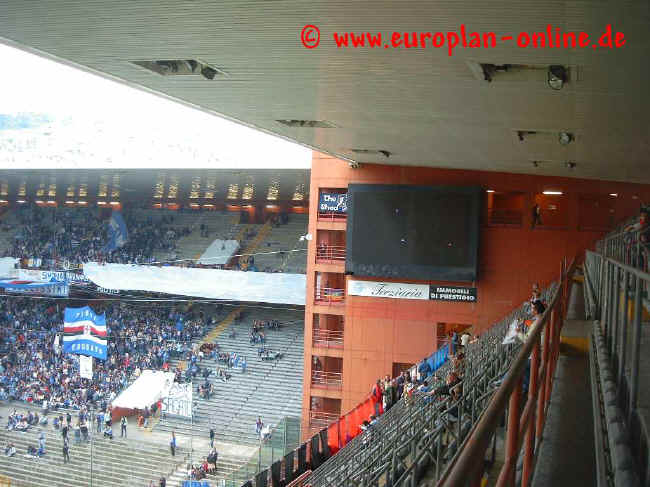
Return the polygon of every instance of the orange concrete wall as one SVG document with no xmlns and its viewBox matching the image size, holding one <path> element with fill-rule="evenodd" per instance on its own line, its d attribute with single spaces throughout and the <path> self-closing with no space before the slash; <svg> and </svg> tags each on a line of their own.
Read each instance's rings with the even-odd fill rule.
<svg viewBox="0 0 650 487">
<path fill-rule="evenodd" d="M 525 193 L 524 224 L 520 228 L 489 226 L 483 221 L 480 235 L 478 300 L 476 304 L 355 297 L 346 297 L 345 306 L 314 306 L 313 301 L 315 271 L 344 272 L 343 266 L 315 264 L 316 238 L 310 242 L 308 254 L 305 332 L 305 373 L 303 418 L 308 418 L 310 396 L 312 392 L 309 379 L 312 350 L 312 313 L 342 314 L 345 318 L 345 329 L 343 355 L 343 388 L 339 391 L 313 390 L 313 395 L 342 398 L 342 413 L 350 409 L 366 396 L 377 378 L 392 373 L 392 363 L 415 363 L 436 349 L 436 324 L 440 322 L 473 324 L 475 331 L 483 330 L 500 319 L 527 298 L 533 281 L 545 285 L 558 277 L 562 257 L 572 257 L 591 245 L 603 232 L 578 230 L 579 195 L 605 195 L 619 193 L 613 202 L 615 222 L 637 213 L 640 201 L 650 201 L 650 186 L 611 182 L 502 173 L 375 165 L 364 165 L 359 169 L 351 169 L 346 162 L 315 152 L 311 171 L 309 232 L 315 236 L 318 229 L 345 230 L 345 222 L 317 222 L 318 195 L 321 188 L 346 188 L 349 183 L 434 185 L 438 184 L 477 185 L 498 191 L 519 191 Z M 563 203 L 566 207 L 562 229 L 531 229 L 533 200 L 545 190 L 560 190 L 564 192 Z M 327 350 L 317 349 L 314 354 L 327 355 Z"/>
</svg>

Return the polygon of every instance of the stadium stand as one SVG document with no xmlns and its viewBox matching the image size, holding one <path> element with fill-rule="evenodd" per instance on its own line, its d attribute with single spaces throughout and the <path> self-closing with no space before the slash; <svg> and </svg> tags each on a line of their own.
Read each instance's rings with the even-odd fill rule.
<svg viewBox="0 0 650 487">
<path fill-rule="evenodd" d="M 307 219 L 306 215 L 294 215 L 285 223 L 272 223 L 270 219 L 266 224 L 240 223 L 240 213 L 186 210 L 182 211 L 136 208 L 122 212 L 129 235 L 126 245 L 109 254 L 104 249 L 107 238 L 108 213 L 100 218 L 100 210 L 83 208 L 70 208 L 58 209 L 35 206 L 27 206 L 6 211 L 1 221 L 0 255 L 22 259 L 41 259 L 30 264 L 30 268 L 61 268 L 89 261 L 128 263 L 166 262 L 192 266 L 214 240 L 237 240 L 240 244 L 237 254 L 263 254 L 231 259 L 226 268 L 272 272 L 306 272 L 306 252 L 287 252 L 293 249 L 306 248 L 306 242 L 300 242 L 299 237 L 307 232 Z"/>
<path fill-rule="evenodd" d="M 273 272 L 278 271 L 290 273 L 306 273 L 306 250 L 308 242 L 305 240 L 301 241 L 300 237 L 306 235 L 308 230 L 308 215 L 298 214 L 292 214 L 286 223 L 273 225 L 271 231 L 257 249 L 258 255 L 255 256 L 255 264 L 258 270 L 264 272 Z"/>
<path fill-rule="evenodd" d="M 219 439 L 227 442 L 257 444 L 260 436 L 255 432 L 255 422 L 260 415 L 266 425 L 277 425 L 284 417 L 300 417 L 301 411 L 303 368 L 303 342 L 304 332 L 303 315 L 299 311 L 259 309 L 245 309 L 241 319 L 227 325 L 213 341 L 219 344 L 219 352 L 229 354 L 235 353 L 240 357 L 245 357 L 247 365 L 245 373 L 238 367 L 230 367 L 216 358 L 205 358 L 196 364 L 203 370 L 209 370 L 210 374 L 207 379 L 214 389 L 210 399 L 199 398 L 196 402 L 194 422 L 175 418 L 163 418 L 156 427 L 157 431 L 175 431 L 186 434 L 201 432 L 205 435 L 210 428 L 214 428 Z M 280 329 L 267 331 L 265 344 L 250 343 L 250 331 L 255 319 L 260 320 L 277 320 L 281 325 Z M 282 354 L 282 358 L 275 360 L 262 360 L 257 351 L 261 345 Z M 192 380 L 195 397 L 199 397 L 198 388 L 206 379 L 199 372 Z M 230 379 L 225 381 L 219 378 L 218 369 L 230 374 Z M 205 339 L 194 340 L 195 344 L 205 343 Z M 173 368 L 179 365 L 178 361 L 171 361 Z M 277 403 L 282 397 L 282 404 Z"/>
<path fill-rule="evenodd" d="M 77 486 L 84 487 L 90 484 L 91 444 L 86 441 L 75 442 L 72 432 L 69 436 L 70 452 L 70 463 L 64 463 L 62 452 L 63 439 L 60 433 L 50 425 L 32 428 L 26 432 L 0 430 L 0 442 L 3 449 L 12 442 L 16 449 L 16 454 L 10 457 L 0 453 L 0 472 L 12 479 L 12 485 L 48 486 L 65 487 Z M 161 477 L 170 478 L 176 469 L 187 462 L 188 451 L 179 447 L 176 451 L 176 456 L 172 457 L 169 448 L 166 444 L 159 445 L 118 438 L 112 439 L 97 437 L 92 440 L 92 485 L 99 486 L 130 485 L 148 485 L 151 480 L 157 482 Z M 45 435 L 46 454 L 39 458 L 25 455 L 29 445 L 38 448 L 38 440 L 41 430 Z"/>
</svg>

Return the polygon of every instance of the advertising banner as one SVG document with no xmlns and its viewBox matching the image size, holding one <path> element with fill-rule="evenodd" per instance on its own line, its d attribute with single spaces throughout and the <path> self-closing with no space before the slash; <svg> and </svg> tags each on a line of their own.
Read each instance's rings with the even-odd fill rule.
<svg viewBox="0 0 650 487">
<path fill-rule="evenodd" d="M 324 213 L 347 213 L 347 193 L 320 193 L 319 202 L 319 212 Z"/>
<path fill-rule="evenodd" d="M 477 288 L 437 285 L 431 285 L 430 298 L 432 300 L 448 301 L 467 302 L 477 302 Z"/>
<path fill-rule="evenodd" d="M 404 299 L 429 300 L 429 286 L 425 284 L 414 284 L 387 282 L 348 280 L 348 290 L 347 294 L 351 296 L 380 297 L 385 298 Z"/>
</svg>

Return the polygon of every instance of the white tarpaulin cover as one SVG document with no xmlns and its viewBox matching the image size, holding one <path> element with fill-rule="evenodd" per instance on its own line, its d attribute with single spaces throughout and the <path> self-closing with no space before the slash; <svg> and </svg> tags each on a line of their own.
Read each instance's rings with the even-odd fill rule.
<svg viewBox="0 0 650 487">
<path fill-rule="evenodd" d="M 150 406 L 162 398 L 167 396 L 174 382 L 174 373 L 148 370 L 144 370 L 138 378 L 113 401 L 112 405 L 114 408 L 133 409 L 143 409 Z"/>
<path fill-rule="evenodd" d="M 118 290 L 146 291 L 223 300 L 248 301 L 283 304 L 305 305 L 306 276 L 302 274 L 271 273 L 173 267 L 140 266 L 125 264 L 108 264 L 86 263 L 84 267 L 84 275 L 99 287 Z"/>
<path fill-rule="evenodd" d="M 216 239 L 204 252 L 199 259 L 197 263 L 207 265 L 216 264 L 221 265 L 226 264 L 239 247 L 238 241 L 234 240 L 226 240 Z"/>
<path fill-rule="evenodd" d="M 18 259 L 10 257 L 4 257 L 0 259 L 0 277 L 15 277 L 17 271 L 13 268 L 18 261 Z"/>
</svg>

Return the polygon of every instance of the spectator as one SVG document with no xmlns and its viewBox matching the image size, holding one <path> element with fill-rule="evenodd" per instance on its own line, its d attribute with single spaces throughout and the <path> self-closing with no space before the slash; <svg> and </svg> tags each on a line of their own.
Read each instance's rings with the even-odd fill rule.
<svg viewBox="0 0 650 487">
<path fill-rule="evenodd" d="M 210 443 L 210 447 L 212 448 L 214 447 L 214 443 L 215 433 L 213 428 L 211 428 L 209 432 Z"/>
<path fill-rule="evenodd" d="M 67 437 L 64 437 L 63 444 L 63 455 L 64 463 L 66 463 L 70 462 L 69 451 L 69 445 Z"/>
<path fill-rule="evenodd" d="M 128 421 L 126 417 L 127 416 L 122 416 L 120 423 L 121 425 L 121 437 L 127 437 L 127 429 Z"/>
<path fill-rule="evenodd" d="M 170 441 L 170 445 L 171 455 L 174 456 L 175 456 L 176 446 L 176 439 L 174 431 L 172 431 L 172 436 Z"/>
</svg>

